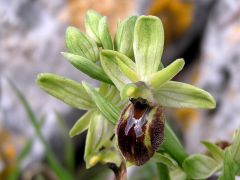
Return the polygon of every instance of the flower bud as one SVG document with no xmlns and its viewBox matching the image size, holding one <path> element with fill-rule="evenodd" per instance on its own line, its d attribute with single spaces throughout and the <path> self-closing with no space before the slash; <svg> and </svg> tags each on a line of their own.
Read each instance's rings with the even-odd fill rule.
<svg viewBox="0 0 240 180">
<path fill-rule="evenodd" d="M 163 141 L 164 133 L 164 120 L 163 109 L 161 106 L 150 103 L 146 100 L 141 98 L 131 99 L 129 103 L 123 110 L 120 117 L 117 127 L 116 132 L 118 141 L 118 145 L 122 153 L 126 160 L 130 162 L 139 166 L 147 162 L 153 155 Z"/>
</svg>

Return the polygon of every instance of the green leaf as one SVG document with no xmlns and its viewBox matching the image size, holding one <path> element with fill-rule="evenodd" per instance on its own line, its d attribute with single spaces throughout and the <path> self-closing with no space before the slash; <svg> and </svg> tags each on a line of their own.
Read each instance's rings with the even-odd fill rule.
<svg viewBox="0 0 240 180">
<path fill-rule="evenodd" d="M 106 17 L 102 17 L 99 22 L 98 28 L 99 36 L 100 39 L 103 47 L 104 49 L 108 49 L 112 50 L 113 49 L 113 45 L 111 37 L 109 31 L 107 23 L 107 21 Z"/>
<path fill-rule="evenodd" d="M 99 66 L 88 59 L 85 58 L 81 56 L 69 53 L 62 53 L 63 56 L 75 67 L 79 70 L 86 74 L 94 79 L 108 83 L 112 84 L 112 82 L 105 73 L 100 66 Z"/>
<path fill-rule="evenodd" d="M 183 59 L 178 59 L 165 68 L 157 72 L 152 75 L 149 81 L 150 83 L 150 85 L 153 89 L 157 89 L 165 83 L 170 80 L 181 71 L 184 66 L 185 63 Z"/>
<path fill-rule="evenodd" d="M 84 82 L 82 83 L 85 89 L 96 105 L 97 107 L 100 111 L 106 118 L 106 119 L 110 121 L 111 123 L 116 124 L 117 121 L 120 113 L 120 110 L 118 108 L 108 101 L 103 97 L 94 89 L 89 86 L 86 82 Z"/>
<path fill-rule="evenodd" d="M 209 177 L 215 173 L 219 168 L 219 163 L 217 162 L 213 159 L 205 155 L 199 154 L 194 154 L 185 159 L 184 163 L 183 161 L 183 166 L 184 170 L 191 178 L 196 179 L 205 179 Z"/>
<path fill-rule="evenodd" d="M 29 140 L 28 140 L 26 144 L 24 146 L 17 158 L 17 162 L 19 163 L 19 166 L 23 159 L 24 160 L 27 156 L 27 154 L 28 156 L 32 148 L 33 142 L 33 140 L 31 139 Z"/>
<path fill-rule="evenodd" d="M 85 90 L 82 85 L 74 81 L 54 74 L 48 73 L 42 73 L 37 75 L 37 83 L 43 90 L 62 101 L 71 106 L 79 109 L 83 109 L 87 110 L 95 107 L 95 106 L 91 98 Z"/>
<path fill-rule="evenodd" d="M 237 131 L 236 129 L 236 133 L 235 131 L 233 142 L 230 148 L 233 160 L 234 160 L 234 162 L 238 164 L 240 168 L 240 129 L 238 129 Z"/>
<path fill-rule="evenodd" d="M 190 178 L 187 178 L 187 176 L 185 172 L 180 168 L 177 168 L 171 171 L 170 172 L 170 179 L 173 180 L 190 180 Z"/>
<path fill-rule="evenodd" d="M 40 140 L 46 151 L 46 157 L 49 165 L 56 174 L 57 175 L 59 179 L 67 179 L 72 180 L 73 178 L 71 174 L 69 172 L 62 168 L 62 167 L 59 163 L 53 152 L 45 140 L 40 128 L 41 128 L 35 115 L 27 100 L 26 100 L 24 96 L 18 88 L 10 81 L 9 82 L 13 89 L 19 99 L 21 104 L 23 105 L 24 109 L 26 112 L 32 125 L 37 136 Z"/>
<path fill-rule="evenodd" d="M 95 62 L 96 61 L 99 59 L 99 51 L 97 46 L 95 42 L 90 38 L 83 33 L 78 30 L 77 28 L 73 27 L 68 27 L 66 31 L 66 35 L 65 40 L 66 46 L 69 52 L 73 54 L 79 55 L 88 59 Z"/>
<path fill-rule="evenodd" d="M 114 42 L 115 44 L 115 50 L 119 52 L 124 54 L 130 58 L 133 58 L 134 56 L 133 49 L 133 45 L 134 29 L 137 18 L 137 16 L 130 16 L 130 17 L 124 20 L 119 23 L 117 29 Z"/>
<path fill-rule="evenodd" d="M 170 177 L 169 170 L 167 166 L 163 163 L 159 163 L 157 164 L 159 176 L 159 180 L 171 180 Z"/>
<path fill-rule="evenodd" d="M 177 162 L 179 166 L 182 166 L 183 161 L 188 157 L 188 156 L 182 145 L 178 139 L 178 138 L 173 131 L 169 125 L 168 126 L 167 120 L 164 120 L 165 124 L 164 133 L 164 140 L 162 144 L 160 146 L 159 152 L 163 151 L 166 152 L 171 155 L 172 158 Z"/>
<path fill-rule="evenodd" d="M 118 65 L 118 61 L 123 61 L 125 64 L 133 69 L 134 69 L 134 62 L 126 56 L 122 54 L 115 51 L 107 50 L 103 50 L 100 55 L 101 64 L 105 72 L 115 85 L 119 90 L 121 90 L 125 84 L 129 83 L 131 82 L 127 76 L 122 72 Z"/>
<path fill-rule="evenodd" d="M 180 108 L 207 108 L 212 109 L 210 108 L 215 108 L 216 104 L 216 103 L 213 97 L 207 92 L 203 90 L 188 84 L 172 81 L 168 81 L 170 82 L 167 82 L 157 90 L 154 90 L 153 95 L 156 101 L 163 106 L 169 107 Z"/>
<path fill-rule="evenodd" d="M 87 130 L 88 126 L 89 126 L 90 120 L 92 116 L 93 113 L 94 115 L 94 111 L 89 111 L 87 112 L 77 120 L 77 121 L 72 128 L 69 133 L 70 137 L 73 137 L 79 134 L 80 134 L 86 130 Z"/>
<path fill-rule="evenodd" d="M 220 177 L 219 176 L 219 180 L 235 180 L 235 176 L 237 172 L 237 168 L 238 170 L 239 168 L 234 162 L 233 157 L 231 151 L 230 147 L 229 149 L 228 147 L 225 151 L 224 156 L 223 171 Z"/>
<path fill-rule="evenodd" d="M 217 145 L 210 142 L 204 141 L 200 142 L 205 146 L 212 155 L 214 159 L 220 163 L 223 162 L 224 155 L 224 151 L 219 147 Z"/>
<path fill-rule="evenodd" d="M 177 162 L 170 157 L 164 154 L 156 153 L 155 153 L 152 159 L 157 163 L 161 163 L 165 165 L 170 168 L 174 168 L 178 167 L 178 166 Z"/>
<path fill-rule="evenodd" d="M 114 128 L 112 124 L 113 123 L 110 123 L 99 113 L 95 111 L 92 115 L 91 118 L 88 130 L 85 148 L 84 159 L 85 159 L 87 168 L 89 168 L 97 163 L 96 158 L 98 158 L 93 155 L 98 152 L 100 148 L 102 148 L 105 143 L 107 143 L 107 141 L 109 141 L 114 132 Z"/>
<path fill-rule="evenodd" d="M 164 44 L 164 33 L 162 24 L 160 19 L 156 17 L 152 16 L 141 16 L 137 19 L 134 31 L 134 40 L 133 45 L 136 64 L 137 70 L 137 72 L 139 76 L 142 81 L 147 81 L 152 74 L 156 72 L 157 72 L 159 66 Z"/>
</svg>

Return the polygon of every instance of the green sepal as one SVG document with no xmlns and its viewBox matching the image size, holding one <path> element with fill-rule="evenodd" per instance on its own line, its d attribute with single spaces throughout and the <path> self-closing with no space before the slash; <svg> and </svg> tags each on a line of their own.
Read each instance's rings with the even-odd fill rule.
<svg viewBox="0 0 240 180">
<path fill-rule="evenodd" d="M 215 108 L 216 104 L 216 103 L 213 97 L 207 92 L 199 88 L 193 86 L 189 84 L 172 81 L 168 81 L 158 89 L 153 91 L 153 94 L 155 101 L 163 106 L 177 108 L 206 108 L 210 109 Z"/>
<path fill-rule="evenodd" d="M 69 53 L 64 53 L 63 51 L 62 55 L 75 67 L 79 70 L 86 74 L 94 79 L 105 82 L 111 84 L 112 84 L 112 82 L 108 77 L 104 71 L 103 72 L 102 68 L 88 59 L 81 56 Z"/>
<path fill-rule="evenodd" d="M 64 77 L 49 73 L 40 73 L 42 74 L 38 74 L 36 82 L 41 88 L 49 94 L 53 96 L 71 106 L 79 109 L 83 109 L 87 110 L 95 107 L 95 105 L 91 98 L 85 90 L 83 86 L 80 84 L 72 80 L 64 78 Z"/>
<path fill-rule="evenodd" d="M 94 111 L 89 111 L 87 112 L 82 116 L 78 119 L 71 129 L 69 133 L 70 137 L 73 137 L 80 134 L 86 130 L 87 130 L 87 129 L 89 126 L 90 121 L 92 117 L 92 114 L 94 114 Z"/>
<path fill-rule="evenodd" d="M 114 41 L 115 50 L 119 52 L 124 54 L 130 58 L 133 58 L 134 56 L 133 49 L 133 45 L 134 29 L 137 18 L 137 16 L 130 16 L 130 17 L 124 20 L 119 22 L 118 24 L 116 33 Z"/>
<path fill-rule="evenodd" d="M 201 143 L 206 147 L 211 154 L 214 159 L 220 163 L 222 163 L 224 158 L 224 151 L 219 147 L 217 145 L 207 141 L 202 141 Z"/>
<path fill-rule="evenodd" d="M 87 58 L 94 62 L 98 60 L 99 58 L 99 52 L 98 48 L 96 44 L 93 40 L 83 33 L 78 30 L 77 28 L 73 27 L 68 27 L 66 31 L 65 41 L 67 50 L 71 53 L 74 54 Z"/>
<path fill-rule="evenodd" d="M 102 17 L 99 22 L 98 28 L 99 36 L 101 43 L 104 49 L 108 49 L 111 50 L 113 49 L 113 45 L 111 37 L 109 31 L 107 23 L 107 21 L 106 17 Z"/>
<path fill-rule="evenodd" d="M 99 26 L 99 22 L 102 17 L 100 14 L 95 11 L 91 10 L 88 10 L 85 16 L 85 26 L 86 32 L 88 35 L 89 36 L 99 45 L 101 45 L 101 41 L 99 37 L 99 33 L 98 30 Z"/>
<path fill-rule="evenodd" d="M 104 97 L 107 100 L 114 104 L 118 104 L 121 103 L 120 93 L 119 93 L 118 89 L 114 86 L 109 84 L 103 83 L 101 83 L 100 86 L 99 91 L 98 91 L 100 95 Z"/>
<path fill-rule="evenodd" d="M 205 155 L 199 154 L 195 154 L 186 158 L 182 165 L 184 170 L 191 178 L 196 179 L 205 179 L 209 177 L 219 170 L 221 167 L 223 165 L 218 163 L 218 162 L 211 158 Z"/>
<path fill-rule="evenodd" d="M 97 163 L 96 157 L 94 156 L 110 139 L 113 135 L 114 131 L 114 129 L 113 125 L 102 116 L 103 115 L 96 111 L 92 114 L 89 126 L 87 135 L 85 148 L 84 157 L 86 163 L 86 167 L 89 168 Z"/>
<path fill-rule="evenodd" d="M 106 118 L 106 119 L 110 121 L 111 123 L 116 124 L 117 121 L 120 113 L 120 110 L 113 105 L 113 104 L 108 101 L 103 97 L 94 89 L 87 84 L 86 82 L 82 82 L 83 85 L 85 89 L 89 96 L 91 96 L 92 101 L 94 102 L 100 111 Z"/>
<path fill-rule="evenodd" d="M 123 54 L 115 51 L 107 50 L 103 50 L 100 55 L 100 58 L 101 64 L 105 72 L 115 85 L 119 90 L 121 90 L 125 84 L 130 83 L 131 81 L 121 70 L 118 65 L 118 61 L 122 61 L 123 62 L 132 69 L 136 68 L 135 67 L 135 65 L 133 61 Z"/>
<path fill-rule="evenodd" d="M 170 80 L 181 71 L 184 66 L 185 63 L 183 59 L 178 59 L 165 68 L 153 74 L 149 80 L 149 85 L 150 83 L 151 88 L 156 89 L 160 88 L 163 84 Z"/>
<path fill-rule="evenodd" d="M 151 75 L 157 71 L 159 67 L 160 61 L 162 54 L 164 42 L 164 33 L 162 23 L 160 19 L 156 17 L 152 16 L 140 16 L 137 20 L 135 25 L 134 34 L 134 40 L 133 45 L 134 53 L 136 64 L 137 72 L 139 76 L 142 81 L 147 81 Z"/>
</svg>

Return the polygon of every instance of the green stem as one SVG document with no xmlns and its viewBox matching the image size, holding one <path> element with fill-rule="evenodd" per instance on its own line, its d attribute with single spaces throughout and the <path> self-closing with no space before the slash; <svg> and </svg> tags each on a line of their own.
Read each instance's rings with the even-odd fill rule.
<svg viewBox="0 0 240 180">
<path fill-rule="evenodd" d="M 159 176 L 159 180 L 170 180 L 169 170 L 167 166 L 161 163 L 157 163 L 157 165 Z"/>
<path fill-rule="evenodd" d="M 160 151 L 162 150 L 167 152 L 168 153 L 178 162 L 179 166 L 182 166 L 182 164 L 186 157 L 188 156 L 182 145 L 179 140 L 175 134 L 172 130 L 170 126 L 166 123 L 165 122 L 164 142 L 162 143 L 160 147 Z"/>
</svg>

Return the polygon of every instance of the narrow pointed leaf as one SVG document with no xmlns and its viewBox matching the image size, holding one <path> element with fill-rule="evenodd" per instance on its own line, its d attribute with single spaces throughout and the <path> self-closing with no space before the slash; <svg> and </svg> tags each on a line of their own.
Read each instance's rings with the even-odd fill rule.
<svg viewBox="0 0 240 180">
<path fill-rule="evenodd" d="M 91 98 L 85 90 L 83 86 L 80 84 L 74 81 L 54 74 L 48 73 L 42 73 L 38 75 L 37 79 L 37 83 L 43 90 L 62 101 L 71 106 L 79 109 L 83 109 L 87 110 L 92 108 L 95 107 L 95 106 Z"/>
<path fill-rule="evenodd" d="M 98 48 L 95 42 L 90 38 L 83 33 L 78 30 L 77 28 L 73 27 L 68 27 L 66 31 L 66 35 L 65 40 L 66 46 L 69 52 L 73 54 L 79 55 L 88 59 L 95 62 L 96 61 L 99 59 L 99 53 Z"/>
<path fill-rule="evenodd" d="M 223 161 L 224 155 L 224 151 L 219 147 L 215 144 L 205 141 L 200 142 L 206 147 L 216 161 L 221 162 Z"/>
<path fill-rule="evenodd" d="M 100 111 L 108 120 L 114 124 L 117 122 L 120 112 L 120 110 L 118 108 L 108 101 L 103 97 L 94 89 L 87 84 L 88 83 L 83 82 L 83 85 L 85 89 L 96 105 Z"/>
<path fill-rule="evenodd" d="M 148 80 L 149 76 L 156 72 L 157 72 L 159 66 L 162 53 L 163 49 L 164 39 L 164 33 L 162 24 L 159 18 L 152 16 L 141 16 L 141 17 L 137 19 L 134 31 L 134 42 L 133 44 L 135 60 L 136 62 L 137 72 L 141 79 L 142 80 L 144 81 Z"/>
<path fill-rule="evenodd" d="M 102 68 L 88 59 L 78 55 L 76 55 L 69 53 L 62 53 L 65 58 L 75 67 L 79 70 L 86 74 L 94 79 L 102 81 L 108 83 L 112 84 L 112 82 L 108 77 L 104 71 L 103 72 Z"/>
<path fill-rule="evenodd" d="M 97 159 L 94 156 L 94 154 L 98 152 L 100 148 L 102 148 L 105 143 L 110 140 L 114 132 L 114 128 L 112 124 L 103 117 L 100 113 L 96 112 L 94 112 L 91 117 L 92 117 L 90 121 L 86 142 L 84 157 L 85 160 L 87 165 L 87 168 L 89 168 L 97 163 L 97 161 L 96 160 L 95 163 L 93 158 Z"/>
<path fill-rule="evenodd" d="M 118 24 L 117 31 L 115 37 L 115 50 L 124 54 L 130 58 L 133 58 L 134 56 L 133 49 L 133 45 L 134 29 L 137 18 L 137 16 L 132 16 L 122 21 Z"/>
<path fill-rule="evenodd" d="M 103 50 L 100 56 L 101 64 L 105 72 L 115 85 L 119 90 L 121 90 L 125 84 L 129 83 L 131 82 L 129 78 L 122 72 L 118 65 L 118 61 L 120 60 L 132 68 L 134 68 L 134 63 L 126 56 L 122 54 L 115 51 L 107 50 Z"/>
<path fill-rule="evenodd" d="M 96 43 L 100 45 L 101 44 L 101 40 L 100 40 L 98 32 L 99 22 L 102 17 L 100 14 L 95 11 L 91 10 L 88 10 L 85 17 L 85 26 L 86 32 Z"/>
<path fill-rule="evenodd" d="M 165 68 L 153 74 L 150 79 L 150 85 L 153 89 L 157 89 L 158 88 L 165 83 L 170 80 L 177 74 L 181 71 L 185 63 L 183 59 L 178 59 Z"/>
<path fill-rule="evenodd" d="M 183 162 L 183 167 L 185 172 L 192 178 L 195 179 L 205 179 L 209 177 L 213 174 L 218 170 L 219 170 L 221 163 L 219 166 L 219 163 L 213 159 L 205 155 L 199 154 L 195 154 L 190 156 Z"/>
<path fill-rule="evenodd" d="M 73 137 L 80 134 L 86 130 L 87 130 L 88 127 L 91 119 L 92 118 L 92 114 L 94 114 L 94 111 L 89 111 L 87 112 L 77 120 L 77 121 L 72 128 L 69 133 L 70 137 Z"/>
<path fill-rule="evenodd" d="M 112 50 L 113 49 L 113 45 L 111 37 L 109 31 L 107 23 L 107 21 L 106 17 L 102 17 L 99 22 L 98 28 L 99 36 L 99 37 L 101 41 L 101 43 L 104 49 L 108 49 Z"/>
<path fill-rule="evenodd" d="M 177 108 L 215 108 L 216 104 L 214 98 L 207 92 L 203 90 L 188 84 L 173 81 L 169 81 L 162 86 L 158 89 L 153 91 L 154 95 L 154 97 L 157 102 L 163 106 Z"/>
<path fill-rule="evenodd" d="M 240 167 L 240 129 L 236 130 L 236 131 L 234 135 L 234 139 L 232 144 L 230 148 L 232 156 L 233 159 L 235 163 L 237 163 Z"/>
</svg>

